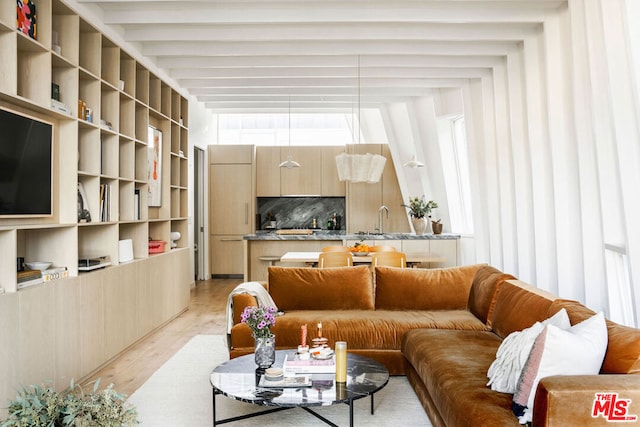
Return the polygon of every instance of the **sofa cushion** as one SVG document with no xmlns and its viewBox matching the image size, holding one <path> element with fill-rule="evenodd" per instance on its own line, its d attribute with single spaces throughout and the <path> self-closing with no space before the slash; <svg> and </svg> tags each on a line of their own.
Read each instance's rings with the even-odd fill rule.
<svg viewBox="0 0 640 427">
<path fill-rule="evenodd" d="M 480 265 L 470 265 L 470 266 L 436 269 L 404 269 L 389 267 L 376 267 L 375 306 L 377 310 L 447 310 L 466 309 L 469 293 L 473 279 Z"/>
<path fill-rule="evenodd" d="M 519 331 L 529 327 L 538 321 L 542 321 L 547 318 L 550 305 L 555 298 L 552 294 L 536 288 L 518 280 L 507 280 L 501 286 L 497 298 L 496 303 L 491 320 L 491 328 L 498 336 L 504 339 L 510 334 L 515 331 Z"/>
<path fill-rule="evenodd" d="M 479 268 L 473 280 L 469 296 L 468 305 L 468 310 L 481 320 L 490 326 L 492 316 L 500 286 L 505 280 L 516 279 L 514 276 L 504 273 L 497 269 L 491 266 L 486 265 Z"/>
<path fill-rule="evenodd" d="M 345 267 L 320 269 L 316 268 L 292 267 L 281 267 L 273 266 L 268 269 L 269 292 L 279 309 L 284 311 L 293 310 L 373 310 L 374 306 L 373 289 L 371 273 L 368 266 Z"/>
<path fill-rule="evenodd" d="M 640 329 L 633 328 L 617 324 L 607 319 L 606 323 L 608 331 L 608 345 L 601 371 L 604 374 L 636 374 L 640 373 Z M 553 314 L 564 307 L 567 311 L 572 324 L 578 323 L 594 315 L 596 313 L 577 301 L 562 299 L 558 299 L 554 301 L 549 310 L 549 314 Z"/>
</svg>

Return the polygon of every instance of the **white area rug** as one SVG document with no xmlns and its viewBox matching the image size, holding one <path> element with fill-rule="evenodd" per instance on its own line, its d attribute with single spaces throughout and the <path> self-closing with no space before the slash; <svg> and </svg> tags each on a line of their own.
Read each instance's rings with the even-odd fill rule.
<svg viewBox="0 0 640 427">
<path fill-rule="evenodd" d="M 198 335 L 193 338 L 144 383 L 128 400 L 136 406 L 142 426 L 157 427 L 199 427 L 212 426 L 212 390 L 209 381 L 209 375 L 215 366 L 227 360 L 226 338 L 221 335 Z M 407 380 L 403 377 L 391 377 L 387 386 L 375 394 L 375 415 L 370 414 L 370 399 L 365 398 L 355 402 L 354 421 L 355 426 L 384 427 L 394 425 L 415 426 L 432 426 Z M 300 409 L 293 409 L 227 424 L 231 426 L 257 426 L 280 425 L 292 423 L 298 426 L 327 426 L 322 421 Z M 219 419 L 259 411 L 265 408 L 218 396 L 216 406 Z M 348 426 L 348 408 L 345 404 L 313 409 L 339 426 Z"/>
</svg>

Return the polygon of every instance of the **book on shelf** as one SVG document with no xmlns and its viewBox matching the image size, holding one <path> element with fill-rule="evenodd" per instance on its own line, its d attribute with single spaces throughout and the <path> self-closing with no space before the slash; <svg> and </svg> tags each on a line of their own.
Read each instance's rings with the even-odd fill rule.
<svg viewBox="0 0 640 427">
<path fill-rule="evenodd" d="M 39 270 L 25 270 L 21 271 L 17 271 L 17 281 L 18 283 L 30 280 L 36 278 L 41 277 L 41 271 Z"/>
<path fill-rule="evenodd" d="M 53 267 L 48 269 L 41 272 L 41 276 L 44 282 L 46 282 L 68 277 L 68 271 L 66 267 Z"/>
<path fill-rule="evenodd" d="M 42 277 L 39 276 L 31 279 L 19 280 L 17 284 L 17 289 L 23 289 L 27 287 L 43 283 L 44 281 Z"/>
<path fill-rule="evenodd" d="M 111 202 L 111 184 L 100 184 L 100 221 L 107 222 L 111 220 L 111 214 L 110 216 L 111 208 L 110 204 Z"/>
<path fill-rule="evenodd" d="M 141 189 L 137 188 L 134 191 L 134 219 L 136 220 L 140 220 L 140 190 Z"/>
<path fill-rule="evenodd" d="M 283 365 L 284 375 L 293 374 L 336 373 L 335 359 L 335 355 L 327 359 L 317 359 L 313 358 L 305 359 L 300 359 L 294 352 L 286 355 Z"/>
</svg>

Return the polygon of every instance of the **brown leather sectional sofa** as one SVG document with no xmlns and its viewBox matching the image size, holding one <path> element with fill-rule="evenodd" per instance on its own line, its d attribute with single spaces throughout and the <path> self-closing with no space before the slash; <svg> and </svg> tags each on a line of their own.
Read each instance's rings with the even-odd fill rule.
<svg viewBox="0 0 640 427">
<path fill-rule="evenodd" d="M 519 425 L 511 409 L 512 395 L 493 391 L 487 386 L 487 372 L 503 339 L 512 332 L 521 330 L 547 318 L 565 307 L 573 324 L 590 317 L 593 312 L 578 302 L 558 299 L 490 266 L 473 265 L 444 269 L 403 269 L 376 267 L 375 286 L 368 266 L 326 269 L 269 267 L 268 291 L 279 309 L 285 313 L 277 318 L 274 330 L 277 348 L 295 348 L 299 343 L 301 325 L 307 324 L 312 337 L 319 321 L 330 345 L 339 340 L 347 341 L 349 351 L 376 359 L 385 365 L 392 375 L 406 375 L 434 426 L 500 426 Z M 640 330 L 626 327 L 607 321 L 609 343 L 600 375 L 550 377 L 542 380 L 537 391 L 533 414 L 533 426 L 610 425 L 601 412 L 594 418 L 592 412 L 596 393 L 618 393 L 621 399 L 631 399 L 627 414 L 640 416 L 640 375 L 630 375 L 640 373 Z M 254 341 L 247 326 L 239 322 L 240 314 L 246 305 L 256 305 L 255 297 L 236 294 L 233 298 L 234 325 L 231 331 L 230 357 L 253 353 Z"/>
</svg>

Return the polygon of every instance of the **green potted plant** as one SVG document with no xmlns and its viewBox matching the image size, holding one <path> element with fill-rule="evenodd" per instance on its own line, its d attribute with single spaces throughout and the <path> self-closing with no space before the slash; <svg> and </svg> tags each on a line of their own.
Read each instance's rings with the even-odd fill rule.
<svg viewBox="0 0 640 427">
<path fill-rule="evenodd" d="M 429 226 L 427 219 L 430 215 L 432 210 L 438 207 L 438 204 L 432 200 L 426 201 L 425 196 L 419 197 L 410 197 L 408 205 L 404 204 L 401 206 L 408 208 L 416 234 L 424 234 Z"/>
<path fill-rule="evenodd" d="M 99 379 L 94 384 L 92 392 L 87 393 L 72 380 L 69 389 L 59 392 L 49 385 L 32 385 L 21 389 L 15 400 L 9 402 L 8 413 L 8 418 L 1 423 L 0 427 L 14 427 L 43 426 L 47 427 L 74 426 L 101 427 L 106 426 L 130 426 L 138 424 L 136 408 L 125 401 L 125 396 L 115 391 L 112 384 L 99 391 Z"/>
</svg>

